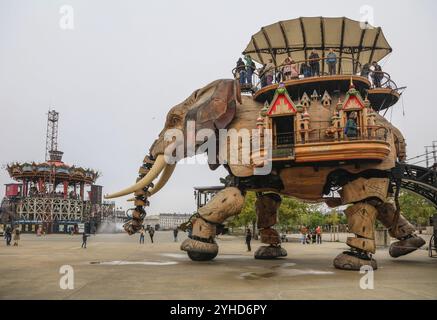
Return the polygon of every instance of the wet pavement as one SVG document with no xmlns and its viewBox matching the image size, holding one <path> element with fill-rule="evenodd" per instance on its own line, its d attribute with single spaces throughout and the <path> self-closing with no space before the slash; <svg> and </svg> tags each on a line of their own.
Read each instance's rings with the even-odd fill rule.
<svg viewBox="0 0 437 320">
<path fill-rule="evenodd" d="M 169 232 L 156 232 L 153 245 L 147 235 L 145 245 L 138 243 L 138 237 L 125 234 L 102 234 L 89 237 L 87 250 L 81 248 L 81 236 L 53 235 L 38 238 L 34 235 L 23 234 L 19 247 L 6 247 L 3 240 L 0 246 L 0 299 L 437 299 L 437 259 L 429 258 L 427 250 L 419 250 L 407 256 L 396 259 L 389 257 L 387 248 L 378 249 L 376 256 L 379 268 L 373 273 L 373 289 L 362 289 L 363 275 L 370 279 L 370 274 L 361 274 L 357 271 L 344 271 L 335 269 L 332 264 L 334 257 L 348 247 L 342 242 L 325 242 L 321 245 L 301 245 L 296 240 L 282 244 L 288 252 L 288 257 L 272 260 L 255 260 L 252 253 L 246 251 L 243 237 L 223 236 L 218 240 L 220 251 L 216 259 L 208 262 L 193 262 L 178 248 L 186 234 L 179 233 L 179 242 L 173 242 L 173 233 Z M 60 282 L 65 283 L 65 276 L 59 272 L 62 266 L 71 266 L 74 273 L 74 289 L 61 289 Z M 260 244 L 257 240 L 251 245 L 254 251 Z"/>
</svg>

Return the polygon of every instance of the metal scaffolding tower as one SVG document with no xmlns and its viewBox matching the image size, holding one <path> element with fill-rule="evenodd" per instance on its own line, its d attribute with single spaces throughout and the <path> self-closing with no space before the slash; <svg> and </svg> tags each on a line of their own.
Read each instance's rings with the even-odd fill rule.
<svg viewBox="0 0 437 320">
<path fill-rule="evenodd" d="M 54 110 L 49 110 L 48 115 L 47 125 L 46 146 L 46 151 L 45 160 L 47 161 L 51 160 L 52 161 L 61 161 L 63 153 L 64 152 L 58 151 L 58 129 L 59 113 Z"/>
</svg>

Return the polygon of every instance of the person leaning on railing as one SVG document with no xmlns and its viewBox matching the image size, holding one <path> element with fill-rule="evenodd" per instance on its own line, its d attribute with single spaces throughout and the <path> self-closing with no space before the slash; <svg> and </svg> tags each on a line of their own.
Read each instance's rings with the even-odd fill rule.
<svg viewBox="0 0 437 320">
<path fill-rule="evenodd" d="M 315 49 L 313 49 L 310 56 L 309 57 L 309 62 L 311 69 L 311 76 L 320 76 L 320 62 L 319 64 L 320 58 L 318 54 Z"/>
<path fill-rule="evenodd" d="M 284 80 L 288 80 L 298 78 L 299 74 L 298 70 L 297 65 L 294 61 L 294 60 L 289 57 L 288 56 L 284 62 L 282 69 L 282 73 L 284 78 Z"/>
<path fill-rule="evenodd" d="M 372 74 L 371 74 L 374 86 L 377 88 L 380 88 L 381 86 L 381 80 L 382 80 L 384 76 L 381 66 L 375 61 L 374 62 L 373 60 L 371 70 L 372 68 Z"/>
<path fill-rule="evenodd" d="M 265 73 L 266 68 L 266 64 L 262 64 L 264 65 L 262 67 L 258 69 L 258 74 L 260 78 L 260 81 L 261 87 L 265 87 L 267 85 L 267 81 Z"/>
<path fill-rule="evenodd" d="M 266 85 L 270 85 L 272 84 L 275 70 L 275 66 L 272 59 L 269 59 L 267 64 L 266 65 L 264 69 L 266 71 L 264 71 L 266 79 Z"/>
</svg>

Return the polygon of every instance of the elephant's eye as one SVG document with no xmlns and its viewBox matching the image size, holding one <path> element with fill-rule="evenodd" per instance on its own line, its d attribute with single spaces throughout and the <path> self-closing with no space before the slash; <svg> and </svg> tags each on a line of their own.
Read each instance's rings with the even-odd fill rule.
<svg viewBox="0 0 437 320">
<path fill-rule="evenodd" d="M 171 117 L 170 117 L 169 121 L 169 125 L 172 126 L 176 126 L 180 123 L 181 119 L 177 116 L 173 116 Z"/>
</svg>

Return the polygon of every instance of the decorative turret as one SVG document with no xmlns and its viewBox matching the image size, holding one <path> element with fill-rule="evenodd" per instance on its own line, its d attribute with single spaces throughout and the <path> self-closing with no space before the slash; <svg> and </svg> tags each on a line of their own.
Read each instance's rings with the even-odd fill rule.
<svg viewBox="0 0 437 320">
<path fill-rule="evenodd" d="M 301 98 L 300 102 L 303 106 L 308 108 L 310 106 L 311 102 L 311 101 L 306 92 L 305 91 Z"/>
<path fill-rule="evenodd" d="M 322 97 L 321 101 L 323 106 L 329 108 L 331 105 L 332 99 L 328 92 L 327 93 L 326 89 Z"/>
</svg>

